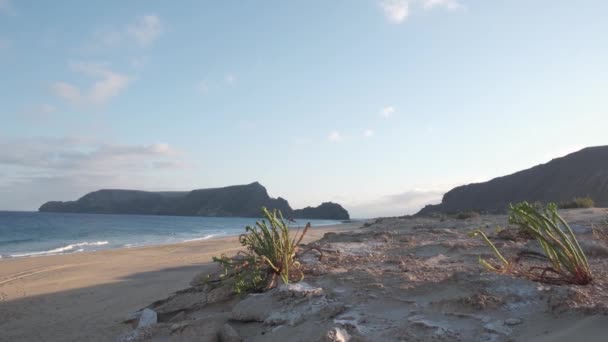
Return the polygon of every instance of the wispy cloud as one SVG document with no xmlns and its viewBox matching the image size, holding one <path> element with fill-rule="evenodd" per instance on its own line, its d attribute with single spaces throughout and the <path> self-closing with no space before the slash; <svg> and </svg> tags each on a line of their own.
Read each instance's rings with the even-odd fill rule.
<svg viewBox="0 0 608 342">
<path fill-rule="evenodd" d="M 383 10 L 386 17 L 390 22 L 395 23 L 400 23 L 404 22 L 409 15 L 409 7 L 410 5 L 408 0 L 384 0 L 380 2 L 380 5 Z"/>
<path fill-rule="evenodd" d="M 16 15 L 16 12 L 10 0 L 0 0 L 0 13 L 12 16 Z"/>
<path fill-rule="evenodd" d="M 426 9 L 440 8 L 444 8 L 450 10 L 456 10 L 464 8 L 464 7 L 459 1 L 455 0 L 423 0 L 423 7 Z"/>
<path fill-rule="evenodd" d="M 103 104 L 123 91 L 131 83 L 131 78 L 123 74 L 109 70 L 104 64 L 94 63 L 71 62 L 69 66 L 72 71 L 82 74 L 88 77 L 98 79 L 90 87 L 89 89 L 83 90 L 79 87 L 63 81 L 53 83 L 50 88 L 54 94 L 73 104 L 80 105 L 96 105 Z"/>
<path fill-rule="evenodd" d="M 391 106 L 386 106 L 380 110 L 380 115 L 385 118 L 389 118 L 389 117 L 393 116 L 396 111 L 395 107 Z"/>
<path fill-rule="evenodd" d="M 159 16 L 151 14 L 138 17 L 134 23 L 129 25 L 126 30 L 128 36 L 134 40 L 138 44 L 143 47 L 151 45 L 160 35 L 162 30 L 161 24 Z"/>
<path fill-rule="evenodd" d="M 122 46 L 129 46 L 134 45 L 140 47 L 149 47 L 159 38 L 163 31 L 163 25 L 159 16 L 155 14 L 149 14 L 136 17 L 133 22 L 126 25 L 121 28 L 115 29 L 100 29 L 95 32 L 91 40 L 84 46 L 88 49 L 99 49 Z"/>
<path fill-rule="evenodd" d="M 396 216 L 400 216 L 409 214 L 413 214 L 428 204 L 436 204 L 441 202 L 441 199 L 445 191 L 428 190 L 420 189 L 414 189 L 401 193 L 383 196 L 366 200 L 362 200 L 354 202 L 344 202 L 344 204 L 354 217 L 361 217 Z"/>
<path fill-rule="evenodd" d="M 363 133 L 364 137 L 373 137 L 375 135 L 375 131 L 371 129 L 367 129 L 363 131 Z"/>
<path fill-rule="evenodd" d="M 143 144 L 119 144 L 86 137 L 37 137 L 35 138 L 9 139 L 0 138 L 0 170 L 7 171 L 0 179 L 0 206 L 4 209 L 35 209 L 46 201 L 75 199 L 84 193 L 102 188 L 156 188 L 159 179 L 171 172 L 182 172 L 194 166 L 182 152 L 165 143 Z"/>
<path fill-rule="evenodd" d="M 344 141 L 344 139 L 342 135 L 341 135 L 339 131 L 333 131 L 329 133 L 328 137 L 328 141 L 329 141 L 333 143 L 340 143 Z"/>
<path fill-rule="evenodd" d="M 131 145 L 111 143 L 89 138 L 77 137 L 50 138 L 41 137 L 21 139 L 0 140 L 0 165 L 35 169 L 39 172 L 66 172 L 77 171 L 81 173 L 115 173 L 143 170 L 153 168 L 155 162 L 174 162 L 181 161 L 182 153 L 165 143 L 158 143 L 146 145 Z"/>
<path fill-rule="evenodd" d="M 429 10 L 437 8 L 443 8 L 449 10 L 455 10 L 465 8 L 458 0 L 380 0 L 379 4 L 384 13 L 385 16 L 389 22 L 396 24 L 400 24 L 406 21 L 410 14 L 413 8 L 419 8 L 421 7 L 426 10 Z"/>
</svg>

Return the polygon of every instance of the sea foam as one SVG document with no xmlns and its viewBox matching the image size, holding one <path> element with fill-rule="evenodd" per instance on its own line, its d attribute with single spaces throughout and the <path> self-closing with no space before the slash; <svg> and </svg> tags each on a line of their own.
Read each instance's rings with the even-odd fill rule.
<svg viewBox="0 0 608 342">
<path fill-rule="evenodd" d="M 12 257 L 20 257 L 33 256 L 48 255 L 68 253 L 74 251 L 75 248 L 78 253 L 85 250 L 77 247 L 94 246 L 99 246 L 106 245 L 110 242 L 106 241 L 97 241 L 95 242 L 84 242 L 73 244 L 71 244 L 61 247 L 45 251 L 29 252 L 25 253 L 13 254 L 9 255 Z"/>
</svg>

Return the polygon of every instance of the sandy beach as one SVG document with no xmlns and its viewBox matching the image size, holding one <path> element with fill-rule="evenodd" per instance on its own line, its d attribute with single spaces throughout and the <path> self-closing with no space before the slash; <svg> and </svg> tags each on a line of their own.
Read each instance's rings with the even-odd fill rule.
<svg viewBox="0 0 608 342">
<path fill-rule="evenodd" d="M 125 320 L 129 314 L 155 301 L 187 287 L 194 276 L 215 266 L 211 262 L 212 256 L 234 252 L 240 248 L 237 237 L 227 237 L 177 244 L 61 255 L 8 259 L 0 260 L 0 341 L 114 341 L 125 327 L 119 323 Z M 311 229 L 303 242 L 308 242 L 319 239 L 327 232 L 350 231 L 362 226 L 360 222 Z"/>
</svg>

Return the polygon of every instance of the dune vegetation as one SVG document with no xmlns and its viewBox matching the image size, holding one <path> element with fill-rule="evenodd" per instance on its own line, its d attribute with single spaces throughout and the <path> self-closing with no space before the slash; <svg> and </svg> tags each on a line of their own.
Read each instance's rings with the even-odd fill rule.
<svg viewBox="0 0 608 342">
<path fill-rule="evenodd" d="M 233 279 L 235 293 L 255 292 L 269 289 L 276 286 L 278 277 L 284 284 L 301 281 L 304 277 L 298 257 L 299 244 L 311 226 L 309 222 L 302 230 L 291 233 L 290 228 L 280 211 L 276 210 L 271 211 L 266 208 L 261 208 L 265 219 L 257 222 L 255 226 L 246 226 L 246 233 L 238 237 L 242 246 L 246 247 L 246 251 L 242 251 L 233 257 L 222 256 L 212 258 L 223 267 L 223 278 L 228 279 Z"/>
<path fill-rule="evenodd" d="M 558 283 L 562 282 L 580 285 L 585 285 L 593 281 L 592 273 L 586 256 L 579 244 L 577 238 L 568 224 L 557 212 L 557 205 L 550 203 L 543 209 L 525 202 L 510 206 L 509 222 L 516 225 L 537 240 L 544 254 L 534 256 L 549 263 L 548 265 L 538 266 L 533 266 L 526 270 L 517 270 L 514 265 L 525 253 L 520 254 L 516 260 L 509 261 L 502 255 L 496 247 L 481 230 L 474 231 L 472 235 L 479 236 L 492 248 L 495 255 L 501 261 L 501 265 L 494 265 L 480 257 L 480 264 L 493 271 L 504 273 L 519 274 L 541 282 Z M 527 255 L 535 254 L 527 251 Z"/>
</svg>

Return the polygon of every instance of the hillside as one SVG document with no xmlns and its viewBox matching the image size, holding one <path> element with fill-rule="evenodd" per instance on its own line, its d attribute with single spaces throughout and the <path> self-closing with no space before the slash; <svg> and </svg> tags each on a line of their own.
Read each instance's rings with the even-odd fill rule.
<svg viewBox="0 0 608 342">
<path fill-rule="evenodd" d="M 465 185 L 454 188 L 444 195 L 441 204 L 435 205 L 428 205 L 417 214 L 423 215 L 435 212 L 450 213 L 469 210 L 488 211 L 504 211 L 510 203 L 525 201 L 557 202 L 568 201 L 575 197 L 590 196 L 598 206 L 604 207 L 608 206 L 608 146 L 600 146 L 587 148 L 560 158 L 554 159 L 549 162 L 509 175 L 493 179 L 487 182 Z"/>
<path fill-rule="evenodd" d="M 161 215 L 196 216 L 238 217 L 256 217 L 260 215 L 260 208 L 264 207 L 281 210 L 285 217 L 290 217 L 306 219 L 324 219 L 349 220 L 349 213 L 337 203 L 326 203 L 314 208 L 310 207 L 300 210 L 293 210 L 286 199 L 280 198 L 273 198 L 268 195 L 266 188 L 257 182 L 246 185 L 239 185 L 220 188 L 200 189 L 187 192 L 153 192 L 134 190 L 105 189 L 89 193 L 77 200 L 64 202 L 54 201 L 47 202 L 40 207 L 38 211 L 45 212 L 99 213 L 110 214 L 138 214 Z"/>
</svg>

